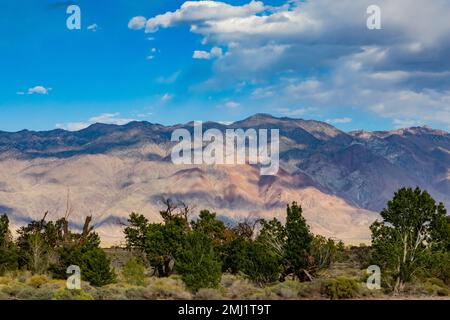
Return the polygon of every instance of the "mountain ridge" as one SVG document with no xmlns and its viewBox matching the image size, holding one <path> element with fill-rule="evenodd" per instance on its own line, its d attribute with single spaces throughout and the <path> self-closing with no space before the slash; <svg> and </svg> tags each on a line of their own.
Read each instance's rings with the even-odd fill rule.
<svg viewBox="0 0 450 320">
<path fill-rule="evenodd" d="M 373 220 L 398 188 L 420 186 L 448 207 L 450 203 L 450 136 L 448 132 L 427 127 L 414 127 L 389 131 L 342 131 L 325 122 L 284 117 L 279 118 L 266 114 L 257 114 L 227 125 L 215 122 L 203 122 L 203 130 L 213 127 L 221 129 L 252 128 L 278 128 L 280 132 L 280 172 L 275 177 L 260 177 L 256 166 L 246 165 L 193 165 L 177 166 L 170 161 L 170 151 L 174 143 L 170 141 L 172 131 L 178 128 L 192 129 L 192 123 L 165 126 L 144 121 L 135 121 L 124 125 L 94 124 L 77 132 L 58 129 L 47 131 L 33 131 L 23 130 L 13 133 L 0 132 L 0 208 L 8 208 L 7 213 L 15 217 L 17 222 L 39 217 L 42 212 L 49 210 L 55 217 L 64 208 L 66 189 L 71 189 L 72 200 L 78 205 L 73 218 L 78 224 L 91 210 L 105 238 L 120 239 L 119 227 L 111 223 L 113 217 L 125 218 L 131 211 L 140 211 L 157 220 L 158 200 L 161 196 L 169 196 L 213 210 L 234 220 L 248 216 L 281 217 L 285 204 L 294 201 L 303 202 L 305 214 L 313 228 L 325 235 L 356 241 L 368 239 L 368 223 Z"/>
</svg>

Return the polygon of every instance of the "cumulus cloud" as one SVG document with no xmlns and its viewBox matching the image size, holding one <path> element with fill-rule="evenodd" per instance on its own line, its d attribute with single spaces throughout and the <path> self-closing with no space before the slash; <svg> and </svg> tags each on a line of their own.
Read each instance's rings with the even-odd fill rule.
<svg viewBox="0 0 450 320">
<path fill-rule="evenodd" d="M 136 16 L 131 19 L 128 24 L 128 28 L 135 30 L 143 29 L 145 27 L 147 20 L 145 17 L 141 16 Z"/>
<path fill-rule="evenodd" d="M 23 95 L 28 94 L 30 95 L 35 94 L 47 95 L 52 88 L 45 87 L 40 85 L 38 85 L 28 89 L 26 92 L 22 91 L 15 92 L 19 95 Z"/>
<path fill-rule="evenodd" d="M 194 51 L 193 56 L 194 59 L 209 59 L 221 57 L 223 53 L 221 48 L 219 47 L 213 47 L 209 52 L 205 51 L 197 51 L 199 50 Z"/>
<path fill-rule="evenodd" d="M 136 119 L 124 118 L 120 117 L 120 113 L 104 113 L 97 116 L 92 117 L 85 121 L 78 122 L 60 123 L 56 124 L 55 127 L 71 131 L 76 131 L 84 129 L 93 124 L 98 123 L 110 124 L 123 125 L 130 122 Z"/>
<path fill-rule="evenodd" d="M 213 1 L 187 1 L 182 4 L 181 8 L 173 12 L 168 12 L 149 19 L 146 22 L 145 31 L 148 33 L 156 32 L 161 27 L 166 28 L 182 24 L 190 24 L 194 29 L 206 21 L 221 21 L 229 19 L 233 19 L 239 17 L 248 17 L 265 10 L 264 4 L 259 1 L 253 1 L 248 4 L 240 6 L 234 6 L 223 2 Z M 135 19 L 136 17 L 130 20 L 130 22 Z"/>
<path fill-rule="evenodd" d="M 341 106 L 356 107 L 390 119 L 394 125 L 401 123 L 433 122 L 450 125 L 450 36 L 449 1 L 393 0 L 378 0 L 376 4 L 381 8 L 382 30 L 370 30 L 366 27 L 367 7 L 373 4 L 373 0 L 319 0 L 309 1 L 291 0 L 278 7 L 270 7 L 259 1 L 254 1 L 241 5 L 233 5 L 217 1 L 187 1 L 179 9 L 152 17 L 145 22 L 145 33 L 155 33 L 158 29 L 185 25 L 213 46 L 225 49 L 226 53 L 213 63 L 213 77 L 207 82 L 221 88 L 242 82 L 251 83 L 270 83 L 270 89 L 265 91 L 253 90 L 252 97 L 260 96 L 266 92 L 274 93 L 271 99 L 288 104 L 307 105 L 313 107 L 334 107 Z M 195 51 L 194 58 L 211 59 L 211 51 Z"/>
</svg>

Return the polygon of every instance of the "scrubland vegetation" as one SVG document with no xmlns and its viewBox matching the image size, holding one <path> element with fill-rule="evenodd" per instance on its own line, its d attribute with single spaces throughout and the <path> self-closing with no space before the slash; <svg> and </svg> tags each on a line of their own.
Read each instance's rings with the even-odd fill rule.
<svg viewBox="0 0 450 320">
<path fill-rule="evenodd" d="M 90 217 L 87 217 L 81 233 L 71 231 L 66 217 L 56 221 L 35 221 L 19 229 L 17 240 L 11 237 L 8 216 L 0 216 L 0 299 L 77 299 L 81 300 L 102 299 L 341 299 L 444 298 L 450 295 L 450 221 L 442 204 L 437 204 L 425 190 L 404 188 L 399 190 L 381 213 L 381 219 L 371 226 L 372 245 L 347 246 L 340 241 L 313 234 L 302 215 L 302 207 L 294 202 L 287 206 L 285 224 L 278 220 L 245 220 L 233 226 L 227 226 L 208 210 L 202 210 L 196 219 L 190 220 L 192 207 L 165 198 L 164 209 L 160 211 L 163 223 L 152 223 L 140 214 L 132 212 L 124 229 L 126 247 L 120 248 L 100 249 L 100 239 L 90 226 Z M 81 290 L 66 289 L 67 268 L 70 264 L 80 266 L 82 283 Z M 370 290 L 365 283 L 369 275 L 366 270 L 369 265 L 378 265 L 381 270 L 381 289 Z"/>
</svg>

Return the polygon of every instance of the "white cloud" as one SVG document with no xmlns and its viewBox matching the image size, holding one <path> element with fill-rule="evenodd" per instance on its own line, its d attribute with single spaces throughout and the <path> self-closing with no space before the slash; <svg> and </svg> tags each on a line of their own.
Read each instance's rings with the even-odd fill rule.
<svg viewBox="0 0 450 320">
<path fill-rule="evenodd" d="M 96 32 L 98 29 L 99 28 L 97 24 L 95 23 L 90 25 L 86 28 L 89 30 L 93 32 Z"/>
<path fill-rule="evenodd" d="M 167 84 L 175 83 L 179 76 L 180 76 L 181 72 L 182 71 L 177 71 L 173 73 L 166 77 L 164 77 L 162 76 L 157 78 L 156 80 L 158 83 Z"/>
<path fill-rule="evenodd" d="M 47 88 L 43 86 L 39 85 L 37 86 L 35 86 L 28 89 L 26 93 L 29 94 L 30 95 L 34 94 L 38 94 L 47 95 L 52 88 Z M 26 92 L 20 91 L 16 93 L 20 95 L 24 95 L 25 93 Z"/>
<path fill-rule="evenodd" d="M 161 97 L 161 101 L 163 102 L 167 102 L 170 101 L 173 97 L 173 95 L 168 93 L 166 93 Z"/>
<path fill-rule="evenodd" d="M 71 131 L 77 131 L 85 128 L 95 123 L 114 124 L 119 125 L 123 125 L 132 121 L 135 121 L 135 119 L 125 118 L 120 117 L 120 113 L 104 113 L 90 118 L 86 121 L 78 122 L 71 122 L 63 124 L 59 123 L 55 125 L 58 128 L 65 129 Z"/>
<path fill-rule="evenodd" d="M 174 12 L 168 12 L 149 19 L 146 23 L 146 32 L 156 32 L 160 27 L 165 28 L 180 24 L 190 24 L 194 28 L 204 21 L 220 21 L 226 19 L 233 19 L 237 17 L 244 17 L 259 13 L 265 10 L 264 4 L 259 1 L 253 1 L 248 4 L 241 6 L 233 6 L 223 2 L 213 1 L 186 1 L 180 8 Z"/>
<path fill-rule="evenodd" d="M 251 96 L 256 99 L 269 98 L 274 96 L 274 92 L 269 88 L 257 88 L 252 91 Z"/>
<path fill-rule="evenodd" d="M 223 53 L 221 48 L 219 47 L 214 47 L 212 48 L 211 48 L 210 52 L 204 51 L 200 51 L 198 50 L 194 51 L 193 56 L 194 59 L 208 59 L 217 58 L 221 57 Z"/>
<path fill-rule="evenodd" d="M 137 114 L 137 117 L 142 119 L 143 118 L 147 118 L 149 117 L 154 113 L 150 112 L 144 112 L 146 113 L 141 113 Z"/>
<path fill-rule="evenodd" d="M 221 57 L 223 53 L 221 48 L 219 47 L 213 47 L 212 49 L 211 47 L 210 54 L 212 58 Z"/>
<path fill-rule="evenodd" d="M 394 118 L 393 123 L 394 128 L 398 129 L 403 128 L 408 128 L 410 127 L 423 125 L 423 124 L 416 120 L 406 119 L 395 119 Z"/>
<path fill-rule="evenodd" d="M 268 84 L 269 90 L 254 90 L 250 97 L 264 96 L 264 92 L 274 92 L 273 96 L 266 96 L 265 103 L 272 99 L 272 105 L 306 105 L 317 108 L 333 108 L 339 106 L 358 108 L 395 121 L 433 122 L 450 125 L 450 37 L 449 1 L 429 1 L 424 4 L 422 0 L 378 0 L 377 4 L 382 10 L 382 30 L 370 30 L 366 29 L 367 7 L 372 4 L 373 0 L 316 0 L 312 1 L 288 0 L 280 7 L 269 7 L 258 1 L 253 1 L 243 5 L 232 5 L 217 1 L 187 1 L 177 10 L 152 17 L 146 21 L 145 31 L 154 33 L 159 29 L 183 25 L 190 27 L 190 32 L 200 35 L 203 42 L 225 50 L 213 64 L 213 75 L 204 86 L 222 88 L 226 86 L 235 87 L 238 82 L 255 83 L 259 86 Z M 193 58 L 211 59 L 211 51 L 195 51 Z M 287 81 L 283 76 L 288 73 L 294 75 L 294 81 Z M 314 74 L 312 78 L 300 78 L 300 74 Z"/>
<path fill-rule="evenodd" d="M 193 58 L 196 59 L 210 59 L 210 53 L 205 51 L 203 51 L 195 50 L 193 54 Z"/>
<path fill-rule="evenodd" d="M 147 20 L 145 17 L 141 16 L 138 16 L 131 18 L 128 24 L 128 28 L 135 30 L 143 29 L 145 27 Z M 152 38 L 151 40 L 153 40 Z"/>
<path fill-rule="evenodd" d="M 236 108 L 240 106 L 240 103 L 233 101 L 229 101 L 225 103 L 225 106 L 228 108 Z"/>
<path fill-rule="evenodd" d="M 344 118 L 339 118 L 327 119 L 326 122 L 332 124 L 343 124 L 352 122 L 352 118 L 346 117 L 342 117 Z"/>
</svg>

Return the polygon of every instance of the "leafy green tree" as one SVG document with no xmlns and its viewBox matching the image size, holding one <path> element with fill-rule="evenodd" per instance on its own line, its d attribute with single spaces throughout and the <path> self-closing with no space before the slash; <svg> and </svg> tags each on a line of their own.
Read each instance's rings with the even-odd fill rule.
<svg viewBox="0 0 450 320">
<path fill-rule="evenodd" d="M 87 281 L 94 286 L 102 286 L 111 283 L 115 281 L 115 274 L 110 265 L 110 260 L 104 251 L 100 247 L 100 239 L 97 233 L 92 232 L 87 236 L 85 241 L 80 242 L 81 236 L 76 234 L 72 235 L 73 242 L 63 244 L 58 250 L 59 258 L 57 263 L 54 264 L 49 268 L 55 278 L 65 279 L 67 277 L 66 270 L 71 265 L 76 265 L 80 267 L 82 280 Z"/>
<path fill-rule="evenodd" d="M 225 238 L 225 230 L 226 228 L 224 222 L 216 219 L 216 213 L 212 212 L 208 210 L 201 210 L 199 216 L 197 220 L 191 222 L 192 230 L 206 234 L 213 242 L 214 247 L 220 246 L 224 242 Z"/>
<path fill-rule="evenodd" d="M 318 270 L 327 268 L 335 261 L 338 251 L 337 246 L 332 239 L 327 239 L 320 235 L 315 235 L 311 243 L 311 254 L 314 259 L 315 266 L 316 266 Z"/>
<path fill-rule="evenodd" d="M 246 240 L 244 247 L 244 255 L 242 256 L 241 267 L 243 273 L 252 281 L 260 286 L 277 281 L 280 276 L 281 268 L 280 259 L 274 251 L 263 243 L 259 241 Z"/>
<path fill-rule="evenodd" d="M 182 250 L 179 252 L 176 267 L 177 272 L 181 275 L 182 279 L 191 290 L 196 291 L 201 288 L 214 288 L 218 286 L 221 278 L 221 263 L 213 249 L 213 245 L 211 239 L 206 234 L 196 231 L 195 231 L 186 236 Z"/>
<path fill-rule="evenodd" d="M 281 258 L 285 258 L 286 233 L 286 228 L 278 219 L 274 218 L 269 221 L 263 219 L 259 220 L 261 226 L 261 230 L 257 240 L 264 244 L 269 248 Z"/>
<path fill-rule="evenodd" d="M 154 267 L 156 274 L 162 277 L 167 277 L 172 273 L 175 262 L 177 252 L 179 252 L 184 242 L 184 239 L 189 230 L 189 226 L 185 216 L 181 214 L 176 214 L 171 209 L 159 212 L 165 223 L 150 223 L 143 215 L 132 213 L 128 220 L 128 225 L 124 231 L 127 244 L 127 247 L 144 253 L 151 266 Z"/>
<path fill-rule="evenodd" d="M 297 277 L 301 279 L 308 275 L 307 269 L 310 262 L 310 247 L 313 236 L 310 232 L 309 227 L 306 223 L 306 221 L 302 215 L 302 208 L 294 201 L 291 206 L 287 205 L 287 212 L 285 229 L 286 235 L 286 239 L 284 251 L 285 253 L 286 268 L 285 275 L 292 273 Z"/>
<path fill-rule="evenodd" d="M 237 274 L 242 268 L 242 262 L 245 255 L 246 249 L 246 242 L 250 241 L 242 237 L 237 235 L 232 231 L 230 231 L 230 236 L 226 242 L 219 248 L 222 262 L 222 268 L 223 272 L 228 272 L 232 274 Z"/>
<path fill-rule="evenodd" d="M 11 233 L 9 229 L 9 220 L 8 215 L 4 214 L 0 216 L 0 275 L 4 273 L 5 271 L 9 271 L 14 270 L 18 268 L 18 260 L 17 251 L 13 241 Z"/>
<path fill-rule="evenodd" d="M 401 188 L 394 195 L 393 199 L 388 202 L 387 207 L 381 211 L 382 221 L 376 221 L 371 226 L 373 251 L 372 256 L 373 262 L 381 267 L 386 273 L 391 274 L 395 282 L 394 289 L 396 293 L 402 290 L 405 282 L 410 281 L 413 276 L 432 259 L 432 253 L 436 250 L 442 250 L 446 242 L 446 211 L 442 203 L 437 204 L 431 196 L 417 187 L 413 190 L 412 188 Z"/>
<path fill-rule="evenodd" d="M 18 231 L 19 236 L 17 242 L 19 261 L 19 266 L 26 268 L 34 273 L 44 273 L 52 262 L 53 263 L 57 258 L 54 251 L 62 240 L 62 219 L 55 222 L 51 221 L 45 221 L 46 213 L 41 221 L 33 221 L 27 225 L 21 227 Z"/>
</svg>

